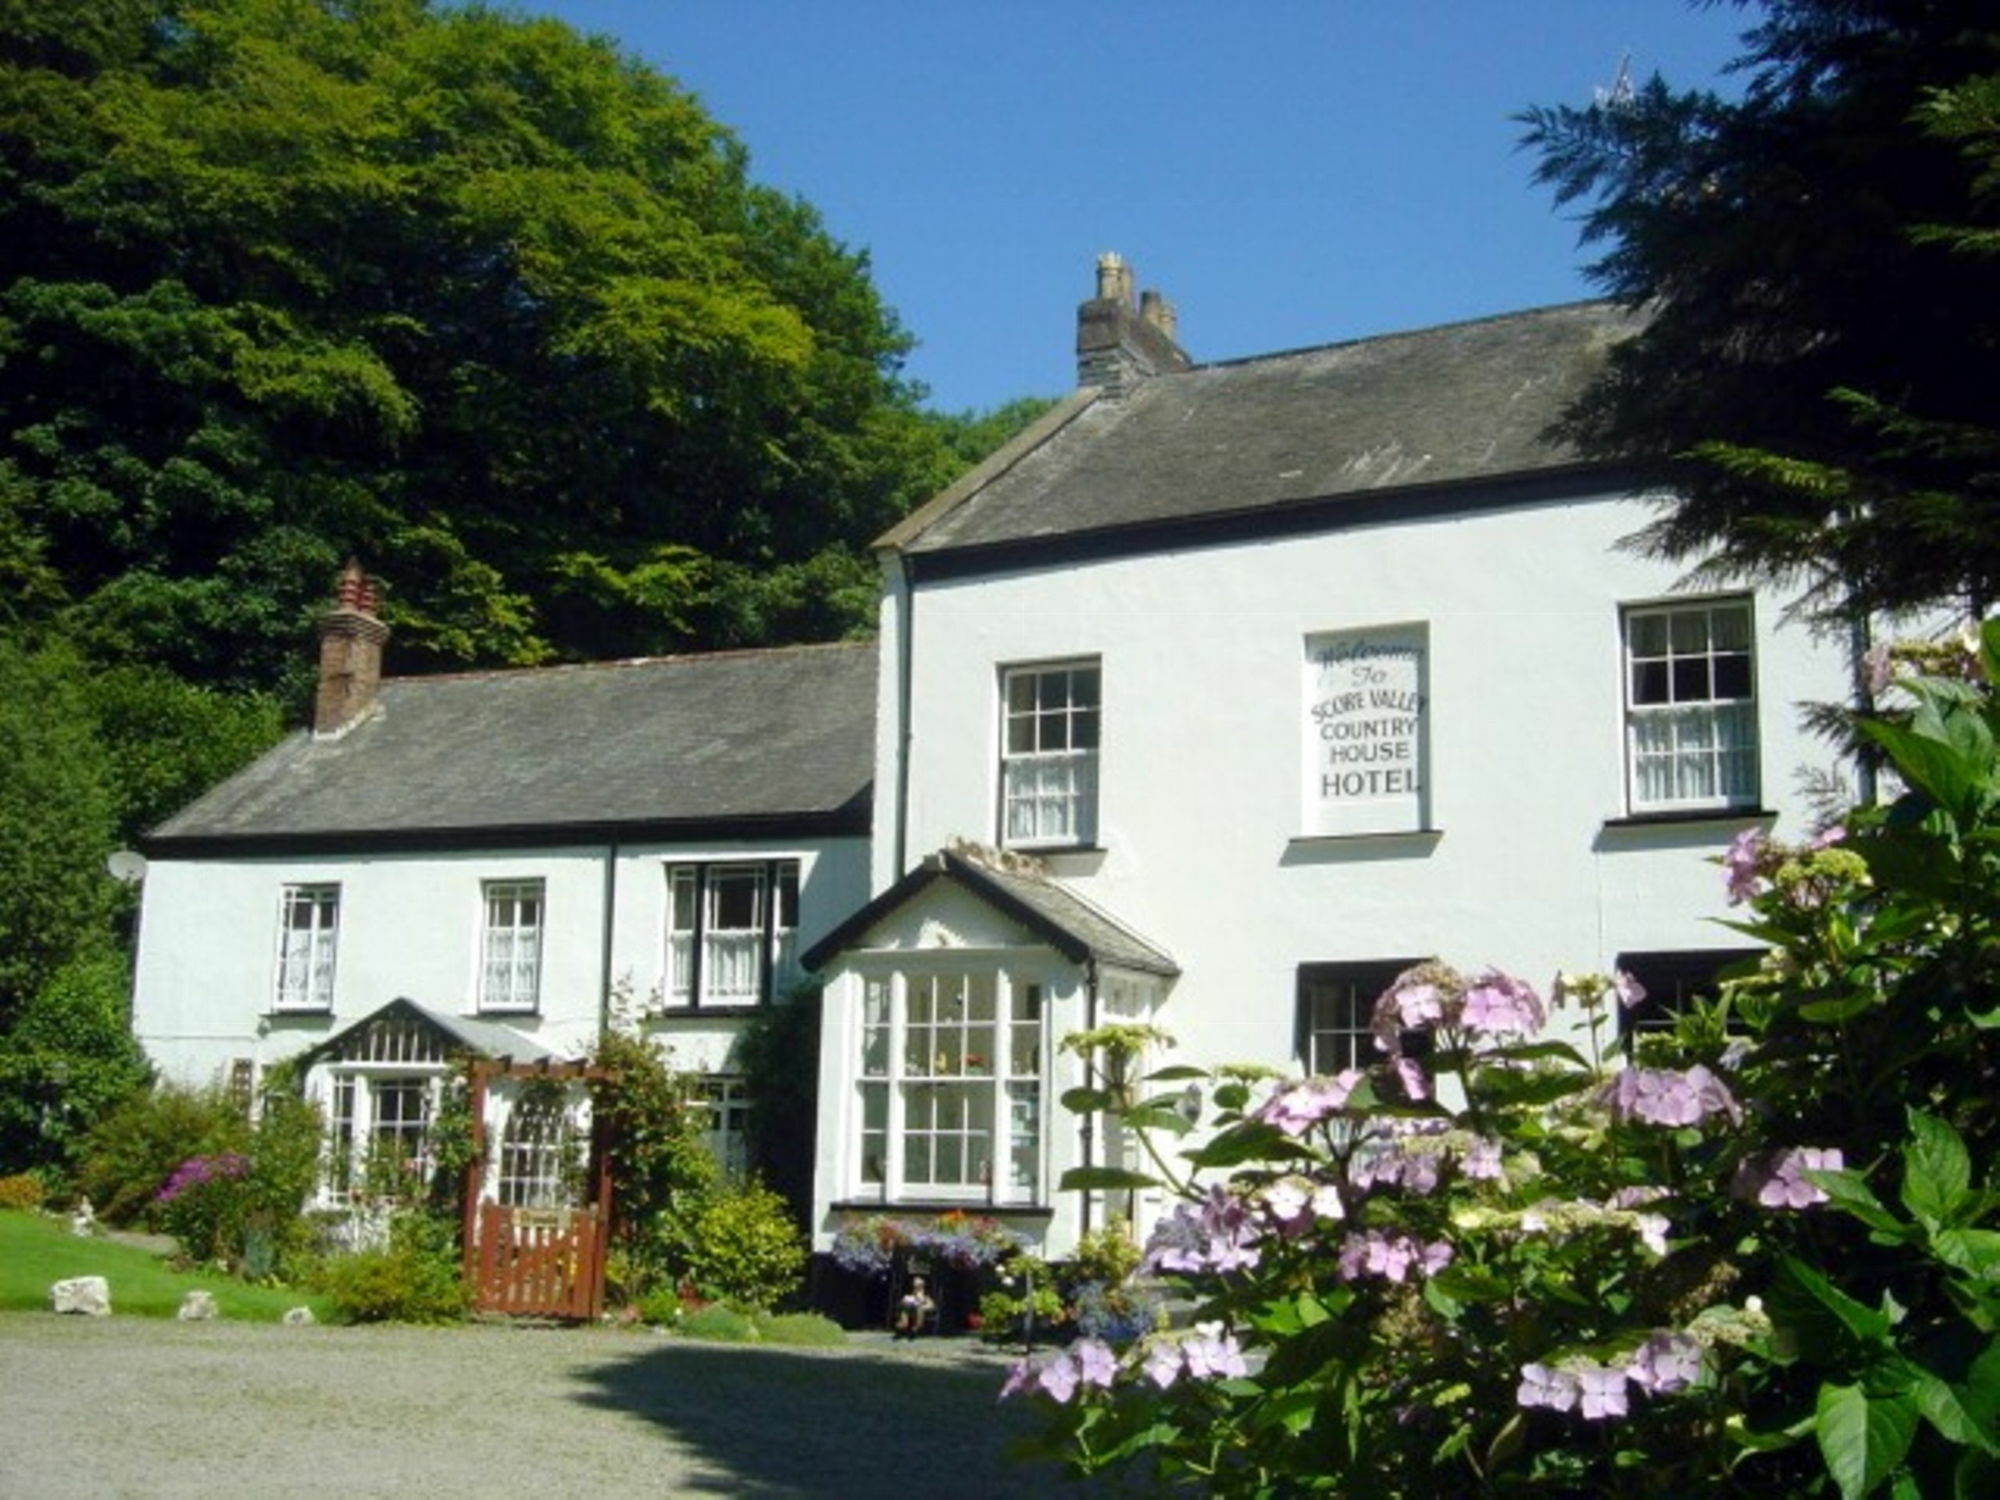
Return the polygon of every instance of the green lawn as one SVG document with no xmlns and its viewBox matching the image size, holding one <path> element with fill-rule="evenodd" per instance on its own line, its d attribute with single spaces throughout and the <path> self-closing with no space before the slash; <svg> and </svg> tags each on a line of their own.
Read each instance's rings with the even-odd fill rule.
<svg viewBox="0 0 2000 1500">
<path fill-rule="evenodd" d="M 221 1318 L 277 1322 L 289 1308 L 307 1304 L 321 1321 L 331 1320 L 328 1304 L 296 1289 L 261 1287 L 212 1273 L 186 1273 L 170 1270 L 163 1258 L 144 1249 L 99 1238 L 81 1238 L 71 1234 L 66 1221 L 13 1210 L 0 1210 L 0 1310 L 47 1310 L 51 1283 L 71 1277 L 98 1275 L 108 1279 L 114 1315 L 173 1317 L 187 1291 L 198 1288 L 213 1293 Z"/>
</svg>

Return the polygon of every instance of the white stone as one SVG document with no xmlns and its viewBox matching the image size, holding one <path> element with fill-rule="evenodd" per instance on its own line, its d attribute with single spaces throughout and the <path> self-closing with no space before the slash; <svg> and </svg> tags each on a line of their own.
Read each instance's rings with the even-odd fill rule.
<svg viewBox="0 0 2000 1500">
<path fill-rule="evenodd" d="M 75 1314 L 91 1316 L 110 1316 L 112 1309 L 108 1281 L 100 1276 L 85 1276 L 58 1281 L 50 1287 L 51 1308 L 57 1314 Z"/>
<path fill-rule="evenodd" d="M 287 1326 L 312 1326 L 317 1322 L 310 1308 L 305 1306 L 300 1306 L 288 1310 L 283 1317 L 283 1323 Z"/>
<path fill-rule="evenodd" d="M 177 1312 L 177 1319 L 184 1321 L 205 1321 L 217 1319 L 219 1312 L 213 1293 L 202 1290 L 192 1290 L 187 1292 Z"/>
</svg>

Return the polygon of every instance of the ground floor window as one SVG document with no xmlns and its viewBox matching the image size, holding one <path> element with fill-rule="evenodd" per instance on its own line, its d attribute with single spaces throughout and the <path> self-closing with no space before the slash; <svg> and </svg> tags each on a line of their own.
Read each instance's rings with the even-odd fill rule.
<svg viewBox="0 0 2000 1500">
<path fill-rule="evenodd" d="M 1044 984 L 997 966 L 872 974 L 861 981 L 859 1180 L 888 1197 L 959 1197 L 998 1202 L 1034 1202 L 1041 1195 L 1044 1091 Z"/>
<path fill-rule="evenodd" d="M 422 1194 L 430 1172 L 429 1133 L 437 1080 L 431 1076 L 340 1073 L 331 1078 L 328 1097 L 329 1132 L 325 1178 L 330 1192 L 387 1199 L 413 1197 Z"/>
<path fill-rule="evenodd" d="M 1680 1014 L 1695 1001 L 1716 998 L 1723 974 L 1740 965 L 1755 962 L 1765 950 L 1740 948 L 1627 952 L 1619 955 L 1615 966 L 1636 980 L 1645 993 L 1640 1003 L 1624 1011 L 1623 1041 L 1628 1052 L 1641 1035 L 1671 1030 Z"/>
<path fill-rule="evenodd" d="M 727 1178 L 740 1181 L 748 1176 L 749 1166 L 748 1124 L 750 1101 L 745 1080 L 735 1076 L 709 1075 L 700 1082 L 700 1096 L 708 1111 L 707 1146 Z"/>
<path fill-rule="evenodd" d="M 1383 1057 L 1375 1042 L 1372 1026 L 1375 1003 L 1399 975 L 1422 960 L 1406 958 L 1369 961 L 1301 964 L 1298 971 L 1294 1051 L 1307 1074 L 1331 1076 L 1349 1069 L 1366 1069 Z M 1408 1051 L 1423 1051 L 1417 1039 L 1411 1037 Z"/>
</svg>

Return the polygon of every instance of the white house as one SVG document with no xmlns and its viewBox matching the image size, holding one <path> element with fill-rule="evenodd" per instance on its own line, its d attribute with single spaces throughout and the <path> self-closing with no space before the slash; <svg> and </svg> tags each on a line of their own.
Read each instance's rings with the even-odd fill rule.
<svg viewBox="0 0 2000 1500">
<path fill-rule="evenodd" d="M 247 1089 L 268 1065 L 296 1057 L 310 1063 L 307 1090 L 326 1105 L 335 1142 L 334 1185 L 384 1146 L 420 1157 L 438 1083 L 453 1053 L 534 1062 L 582 1055 L 616 1004 L 709 1084 L 722 1152 L 739 1151 L 744 1100 L 731 1046 L 750 1014 L 798 980 L 798 954 L 867 898 L 875 668 L 872 646 L 838 645 L 453 676 L 381 679 L 384 629 L 357 571 L 324 621 L 317 721 L 150 833 L 133 1017 L 146 1053 L 167 1076 L 194 1083 L 225 1079 Z"/>
<path fill-rule="evenodd" d="M 992 1211 L 1060 1254 L 1107 1211 L 1101 1200 L 1055 1191 L 1063 1171 L 1119 1152 L 1058 1105 L 1082 1078 L 1061 1037 L 1114 1016 L 1148 1016 L 1179 1040 L 1169 1062 L 1247 1061 L 1327 1073 L 1369 1056 L 1368 1007 L 1392 975 L 1419 958 L 1502 967 L 1544 985 L 1558 969 L 1629 967 L 1663 996 L 1704 980 L 1743 940 L 1715 924 L 1725 910 L 1712 857 L 1751 824 L 1803 831 L 1795 774 L 1833 760 L 1800 726 L 1797 703 L 1845 699 L 1851 679 L 1845 643 L 1817 638 L 1760 590 L 1683 591 L 1675 569 L 1620 548 L 1652 513 L 1625 475 L 1580 461 L 1547 431 L 1630 324 L 1607 304 L 1570 306 L 1200 367 L 1175 345 L 1172 312 L 1109 257 L 1078 324 L 1081 389 L 1039 424 L 885 536 L 871 903 L 807 952 L 825 979 L 816 1211 L 822 1237 L 865 1212 Z"/>
</svg>

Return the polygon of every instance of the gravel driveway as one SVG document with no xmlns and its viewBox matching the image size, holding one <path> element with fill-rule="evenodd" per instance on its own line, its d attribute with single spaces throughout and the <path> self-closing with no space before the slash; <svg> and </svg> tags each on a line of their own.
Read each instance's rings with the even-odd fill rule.
<svg viewBox="0 0 2000 1500">
<path fill-rule="evenodd" d="M 1087 1493 L 1050 1470 L 1021 1468 L 1002 1455 L 1031 1413 L 995 1404 L 1003 1363 L 996 1354 L 959 1340 L 893 1345 L 872 1334 L 839 1351 L 783 1351 L 702 1344 L 647 1333 L 484 1326 L 465 1328 L 292 1328 L 261 1324 L 0 1314 L 0 1496 L 268 1496 L 715 1495 L 769 1497 L 1005 1497 Z"/>
</svg>

